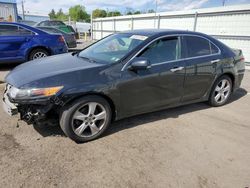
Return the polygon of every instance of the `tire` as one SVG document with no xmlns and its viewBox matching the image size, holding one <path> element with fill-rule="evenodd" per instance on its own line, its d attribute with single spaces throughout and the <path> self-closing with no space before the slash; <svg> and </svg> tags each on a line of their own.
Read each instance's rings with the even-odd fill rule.
<svg viewBox="0 0 250 188">
<path fill-rule="evenodd" d="M 97 96 L 87 96 L 73 102 L 73 103 L 63 108 L 60 117 L 60 126 L 66 136 L 67 136 L 76 142 L 79 143 L 90 141 L 95 139 L 99 137 L 107 129 L 111 122 L 112 112 L 109 104 L 104 98 Z M 94 108 L 95 105 L 95 110 L 90 110 Z"/>
<path fill-rule="evenodd" d="M 39 48 L 32 50 L 29 55 L 29 60 L 33 60 L 38 59 L 49 56 L 48 50 L 47 52 L 46 50 Z"/>
<path fill-rule="evenodd" d="M 209 99 L 209 105 L 214 106 L 212 107 L 217 107 L 225 105 L 229 100 L 231 96 L 232 92 L 233 84 L 232 86 L 232 81 L 230 77 L 226 75 L 222 75 L 224 76 L 219 77 L 215 82 L 212 88 Z"/>
</svg>

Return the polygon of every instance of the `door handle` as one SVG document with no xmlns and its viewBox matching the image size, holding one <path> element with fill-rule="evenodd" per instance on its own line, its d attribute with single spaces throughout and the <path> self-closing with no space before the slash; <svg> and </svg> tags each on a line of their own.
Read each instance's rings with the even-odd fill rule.
<svg viewBox="0 0 250 188">
<path fill-rule="evenodd" d="M 184 67 L 178 67 L 170 69 L 171 72 L 175 72 L 180 71 L 184 69 Z"/>
<path fill-rule="evenodd" d="M 219 59 L 215 59 L 217 60 L 213 60 L 212 59 L 211 64 L 217 63 L 221 60 Z"/>
</svg>

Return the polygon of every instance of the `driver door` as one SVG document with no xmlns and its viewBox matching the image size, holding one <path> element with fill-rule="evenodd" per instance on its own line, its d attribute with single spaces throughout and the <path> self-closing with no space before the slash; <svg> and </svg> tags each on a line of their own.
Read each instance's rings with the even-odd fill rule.
<svg viewBox="0 0 250 188">
<path fill-rule="evenodd" d="M 121 105 L 126 116 L 137 114 L 153 111 L 165 108 L 168 106 L 179 104 L 181 100 L 183 90 L 183 86 L 185 74 L 185 68 L 184 61 L 180 60 L 181 54 L 180 37 L 165 37 L 167 38 L 162 38 L 154 42 L 147 47 L 141 52 L 136 56 L 145 58 L 151 63 L 151 67 L 144 70 L 131 70 L 127 67 L 122 73 L 122 78 L 123 82 L 120 84 L 121 100 Z"/>
</svg>

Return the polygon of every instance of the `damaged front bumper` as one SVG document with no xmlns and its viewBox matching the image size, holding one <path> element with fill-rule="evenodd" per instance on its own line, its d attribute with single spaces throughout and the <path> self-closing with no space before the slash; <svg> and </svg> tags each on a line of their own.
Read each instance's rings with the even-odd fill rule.
<svg viewBox="0 0 250 188">
<path fill-rule="evenodd" d="M 11 116 L 15 115 L 20 114 L 20 119 L 25 121 L 26 123 L 31 124 L 42 122 L 48 120 L 48 113 L 50 112 L 54 105 L 47 97 L 47 99 L 33 100 L 28 100 L 16 101 L 12 99 L 9 95 L 9 91 L 11 86 L 7 84 L 4 92 L 3 99 L 3 108 L 6 113 Z"/>
</svg>

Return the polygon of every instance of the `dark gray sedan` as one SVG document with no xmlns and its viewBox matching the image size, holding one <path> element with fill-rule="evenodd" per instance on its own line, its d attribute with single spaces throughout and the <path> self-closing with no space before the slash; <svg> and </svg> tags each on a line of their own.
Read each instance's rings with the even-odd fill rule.
<svg viewBox="0 0 250 188">
<path fill-rule="evenodd" d="M 67 44 L 68 48 L 76 48 L 77 46 L 77 42 L 75 37 L 75 33 L 65 33 L 65 32 L 60 30 L 56 28 L 50 27 L 35 27 L 37 28 L 51 34 L 62 34 Z"/>
<path fill-rule="evenodd" d="M 175 30 L 135 30 L 114 34 L 99 41 L 78 53 L 75 52 L 33 61 L 17 67 L 6 77 L 7 86 L 4 95 L 4 109 L 10 114 L 20 113 L 21 119 L 29 123 L 38 123 L 54 119 L 58 121 L 65 134 L 72 139 L 78 142 L 90 141 L 100 136 L 113 121 L 132 116 L 187 104 L 205 101 L 212 106 L 217 107 L 226 104 L 235 90 L 239 88 L 244 75 L 245 68 L 244 59 L 241 50 L 233 50 L 214 38 L 201 33 Z"/>
</svg>

